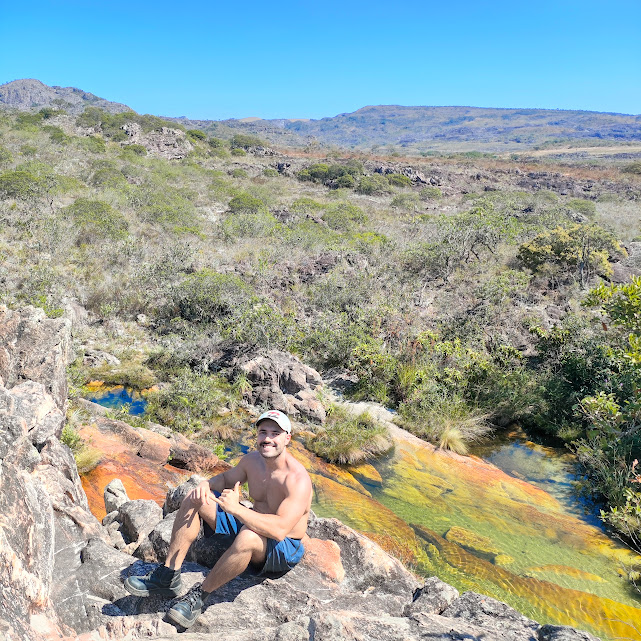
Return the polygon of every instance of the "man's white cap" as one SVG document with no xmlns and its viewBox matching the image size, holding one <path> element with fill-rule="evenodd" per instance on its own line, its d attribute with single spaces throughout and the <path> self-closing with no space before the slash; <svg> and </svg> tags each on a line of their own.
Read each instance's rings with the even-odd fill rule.
<svg viewBox="0 0 641 641">
<path fill-rule="evenodd" d="M 289 419 L 283 412 L 276 410 L 268 410 L 259 416 L 256 422 L 256 427 L 262 421 L 268 419 L 273 421 L 277 423 L 282 430 L 291 435 L 292 428 L 291 423 Z"/>
</svg>

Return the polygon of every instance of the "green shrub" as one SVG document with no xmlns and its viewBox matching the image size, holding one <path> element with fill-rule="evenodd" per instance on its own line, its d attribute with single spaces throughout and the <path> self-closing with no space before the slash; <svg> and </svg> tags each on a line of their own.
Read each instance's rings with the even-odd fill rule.
<svg viewBox="0 0 641 641">
<path fill-rule="evenodd" d="M 240 148 L 232 148 L 231 151 L 231 155 L 234 156 L 239 157 L 243 157 L 247 155 L 247 153 L 244 149 Z"/>
<path fill-rule="evenodd" d="M 330 165 L 326 163 L 319 163 L 313 164 L 302 170 L 297 175 L 298 179 L 302 181 L 309 181 L 330 186 L 336 188 L 352 188 L 356 182 L 356 177 L 361 175 L 363 170 L 362 162 L 351 160 L 343 164 L 334 163 Z"/>
<path fill-rule="evenodd" d="M 25 144 L 21 146 L 20 151 L 21 154 L 26 157 L 30 157 L 35 156 L 38 150 L 37 147 L 30 145 Z"/>
<path fill-rule="evenodd" d="M 247 304 L 251 297 L 251 292 L 248 286 L 236 275 L 218 273 L 210 269 L 204 269 L 190 275 L 174 288 L 171 293 L 172 315 L 178 315 L 182 318 L 195 323 L 212 323 L 223 317 L 231 315 L 241 306 Z"/>
<path fill-rule="evenodd" d="M 252 147 L 264 147 L 267 145 L 261 139 L 255 136 L 247 134 L 234 134 L 230 142 L 231 149 L 241 149 L 246 150 Z"/>
<path fill-rule="evenodd" d="M 201 130 L 195 129 L 190 129 L 186 131 L 186 135 L 190 138 L 195 141 L 203 141 L 207 140 L 207 134 Z"/>
<path fill-rule="evenodd" d="M 117 169 L 115 163 L 103 164 L 105 165 L 96 164 L 96 169 L 89 179 L 89 184 L 98 187 L 117 189 L 127 188 L 129 184 L 122 172 Z"/>
<path fill-rule="evenodd" d="M 407 193 L 403 194 L 399 194 L 393 198 L 390 204 L 392 208 L 399 209 L 410 212 L 417 212 L 420 208 L 420 203 L 418 195 L 413 193 Z"/>
<path fill-rule="evenodd" d="M 61 128 L 53 126 L 43 126 L 42 130 L 49 133 L 50 140 L 56 144 L 66 145 L 71 141 L 71 137 L 64 133 L 64 132 Z"/>
<path fill-rule="evenodd" d="M 142 218 L 151 223 L 156 223 L 166 227 L 173 227 L 175 231 L 179 228 L 187 228 L 197 230 L 200 222 L 196 209 L 183 190 L 164 185 L 160 185 L 153 181 L 149 181 L 137 188 L 130 186 L 128 193 L 130 202 L 138 209 Z"/>
<path fill-rule="evenodd" d="M 419 193 L 419 198 L 424 201 L 437 200 L 442 199 L 442 193 L 441 189 L 437 187 L 427 186 L 422 189 Z"/>
<path fill-rule="evenodd" d="M 589 200 L 581 199 L 572 199 L 567 202 L 567 206 L 573 211 L 577 212 L 586 216 L 590 218 L 596 216 L 596 207 L 595 203 Z"/>
<path fill-rule="evenodd" d="M 622 168 L 622 172 L 627 173 L 638 175 L 641 175 L 641 161 L 636 161 L 627 165 Z"/>
<path fill-rule="evenodd" d="M 241 192 L 241 193 L 233 197 L 229 203 L 228 210 L 234 213 L 251 213 L 255 214 L 266 209 L 265 203 L 260 199 L 253 196 L 246 192 Z"/>
<path fill-rule="evenodd" d="M 216 421 L 218 417 L 218 411 L 227 404 L 231 392 L 229 384 L 222 378 L 205 373 L 194 372 L 188 368 L 184 368 L 171 377 L 168 386 L 160 390 L 149 393 L 145 415 L 151 420 L 158 422 L 180 432 L 189 434 L 207 427 Z"/>
<path fill-rule="evenodd" d="M 128 223 L 124 216 L 105 202 L 80 198 L 63 211 L 74 220 L 78 233 L 77 240 L 78 244 L 100 241 L 107 239 L 117 240 L 127 237 Z"/>
<path fill-rule="evenodd" d="M 346 201 L 342 201 L 328 206 L 323 215 L 323 219 L 331 229 L 342 231 L 349 231 L 360 225 L 366 224 L 368 219 L 363 210 L 353 204 Z"/>
<path fill-rule="evenodd" d="M 247 171 L 241 168 L 233 168 L 229 173 L 232 177 L 237 178 L 246 178 L 249 176 L 248 175 Z"/>
<path fill-rule="evenodd" d="M 104 141 L 101 137 L 92 135 L 77 139 L 80 147 L 87 151 L 91 153 L 102 154 L 106 152 L 106 146 Z"/>
<path fill-rule="evenodd" d="M 559 227 L 541 233 L 529 242 L 522 244 L 519 248 L 518 257 L 521 263 L 534 271 L 539 271 L 547 264 L 554 265 L 568 273 L 575 272 L 581 285 L 585 285 L 594 275 L 610 276 L 613 272 L 609 262 L 610 256 L 624 256 L 628 254 L 619 243 L 614 234 L 595 224 L 575 224 L 565 228 Z"/>
<path fill-rule="evenodd" d="M 252 213 L 246 211 L 236 214 L 229 215 L 221 222 L 221 228 L 225 239 L 230 240 L 236 238 L 257 238 L 269 236 L 278 228 L 279 224 L 272 214 L 266 211 L 260 211 Z"/>
<path fill-rule="evenodd" d="M 327 422 L 322 428 L 317 428 L 315 436 L 310 438 L 306 439 L 306 447 L 327 461 L 342 464 L 355 464 L 381 455 L 389 450 L 393 446 L 386 428 L 378 423 L 367 413 L 355 415 L 344 409 L 336 406 L 329 407 Z"/>
<path fill-rule="evenodd" d="M 5 147 L 1 145 L 0 146 L 0 165 L 4 165 L 9 163 L 13 161 L 13 157 L 10 151 Z"/>
<path fill-rule="evenodd" d="M 351 174 L 346 174 L 339 177 L 335 180 L 335 188 L 349 189 L 354 187 L 356 183 L 355 179 Z"/>
<path fill-rule="evenodd" d="M 356 190 L 359 193 L 366 195 L 378 195 L 391 192 L 391 187 L 389 181 L 383 176 L 379 174 L 375 174 L 371 176 L 363 176 L 360 180 Z"/>
<path fill-rule="evenodd" d="M 128 144 L 124 145 L 122 149 L 124 154 L 132 154 L 138 156 L 146 156 L 148 152 L 145 146 L 138 144 Z"/>
<path fill-rule="evenodd" d="M 293 202 L 290 207 L 290 211 L 297 213 L 316 213 L 322 211 L 324 207 L 324 205 L 310 198 L 306 197 L 300 197 Z"/>
<path fill-rule="evenodd" d="M 268 177 L 277 177 L 281 174 L 275 169 L 270 167 L 268 167 L 263 170 L 263 176 Z"/>
<path fill-rule="evenodd" d="M 28 171 L 18 169 L 13 171 L 8 171 L 0 174 L 0 198 L 12 198 L 23 201 L 32 201 L 42 196 L 47 192 L 49 185 L 47 180 Z"/>
<path fill-rule="evenodd" d="M 390 185 L 397 187 L 406 188 L 411 187 L 413 183 L 411 179 L 403 174 L 393 173 L 386 176 L 388 181 Z"/>
</svg>

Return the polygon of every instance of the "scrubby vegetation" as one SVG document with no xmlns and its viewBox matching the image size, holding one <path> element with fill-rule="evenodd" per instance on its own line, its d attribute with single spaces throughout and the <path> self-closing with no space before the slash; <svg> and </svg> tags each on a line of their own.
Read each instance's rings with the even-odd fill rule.
<svg viewBox="0 0 641 641">
<path fill-rule="evenodd" d="M 604 502 L 604 518 L 631 540 L 628 515 L 638 509 L 638 408 L 639 370 L 638 282 L 611 288 L 606 280 L 638 271 L 638 257 L 629 241 L 638 236 L 641 184 L 635 163 L 606 168 L 529 165 L 480 155 L 403 160 L 386 167 L 366 156 L 310 153 L 272 158 L 257 137 L 220 130 L 215 137 L 196 128 L 182 133 L 191 147 L 182 159 L 167 160 L 143 144 L 147 133 L 177 125 L 137 114 L 110 115 L 90 107 L 77 119 L 60 112 L 6 113 L 0 119 L 0 301 L 8 305 L 34 304 L 57 316 L 74 300 L 93 318 L 76 340 L 116 353 L 123 366 L 75 367 L 76 387 L 93 378 L 138 386 L 161 385 L 150 397 L 149 417 L 191 434 L 206 433 L 213 448 L 233 435 L 234 416 L 249 382 L 213 373 L 214 354 L 222 342 L 293 352 L 322 372 L 337 367 L 358 380 L 347 393 L 353 398 L 379 401 L 397 410 L 401 425 L 439 446 L 464 452 L 470 443 L 514 421 L 570 444 L 585 468 L 586 490 Z M 328 423 L 307 441 L 310 448 L 334 462 L 354 461 L 386 450 L 384 434 L 369 421 L 331 412 Z M 132 145 L 128 132 L 134 126 L 141 140 Z"/>
</svg>

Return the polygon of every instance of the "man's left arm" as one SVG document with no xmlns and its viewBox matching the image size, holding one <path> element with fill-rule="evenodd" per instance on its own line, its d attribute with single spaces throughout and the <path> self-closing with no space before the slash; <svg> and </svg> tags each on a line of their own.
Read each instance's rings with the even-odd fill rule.
<svg viewBox="0 0 641 641">
<path fill-rule="evenodd" d="M 245 507 L 239 503 L 240 497 L 240 486 L 238 482 L 233 489 L 224 491 L 219 498 L 211 497 L 226 512 L 236 517 L 257 534 L 279 541 L 285 539 L 306 511 L 311 489 L 311 481 L 300 482 L 304 479 L 289 477 L 285 484 L 287 494 L 274 514 L 264 514 Z"/>
</svg>

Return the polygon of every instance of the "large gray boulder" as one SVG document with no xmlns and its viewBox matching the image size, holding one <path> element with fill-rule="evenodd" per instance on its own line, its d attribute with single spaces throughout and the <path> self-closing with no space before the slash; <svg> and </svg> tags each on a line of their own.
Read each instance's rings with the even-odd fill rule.
<svg viewBox="0 0 641 641">
<path fill-rule="evenodd" d="M 47 318 L 43 310 L 29 307 L 18 310 L 10 310 L 0 305 L 0 376 L 4 385 L 9 389 L 24 381 L 30 381 L 42 383 L 47 391 L 53 398 L 58 408 L 65 412 L 67 404 L 67 389 L 66 366 L 70 350 L 71 332 L 71 322 L 65 318 L 53 319 Z"/>
<path fill-rule="evenodd" d="M 317 371 L 301 362 L 298 358 L 288 353 L 275 350 L 253 350 L 241 345 L 233 345 L 223 348 L 216 354 L 210 368 L 226 370 L 234 376 L 242 374 L 251 382 L 251 389 L 246 392 L 246 400 L 255 405 L 281 410 L 293 418 L 299 418 L 322 424 L 326 417 L 325 409 L 319 399 L 319 393 L 322 388 L 322 379 Z"/>
</svg>

